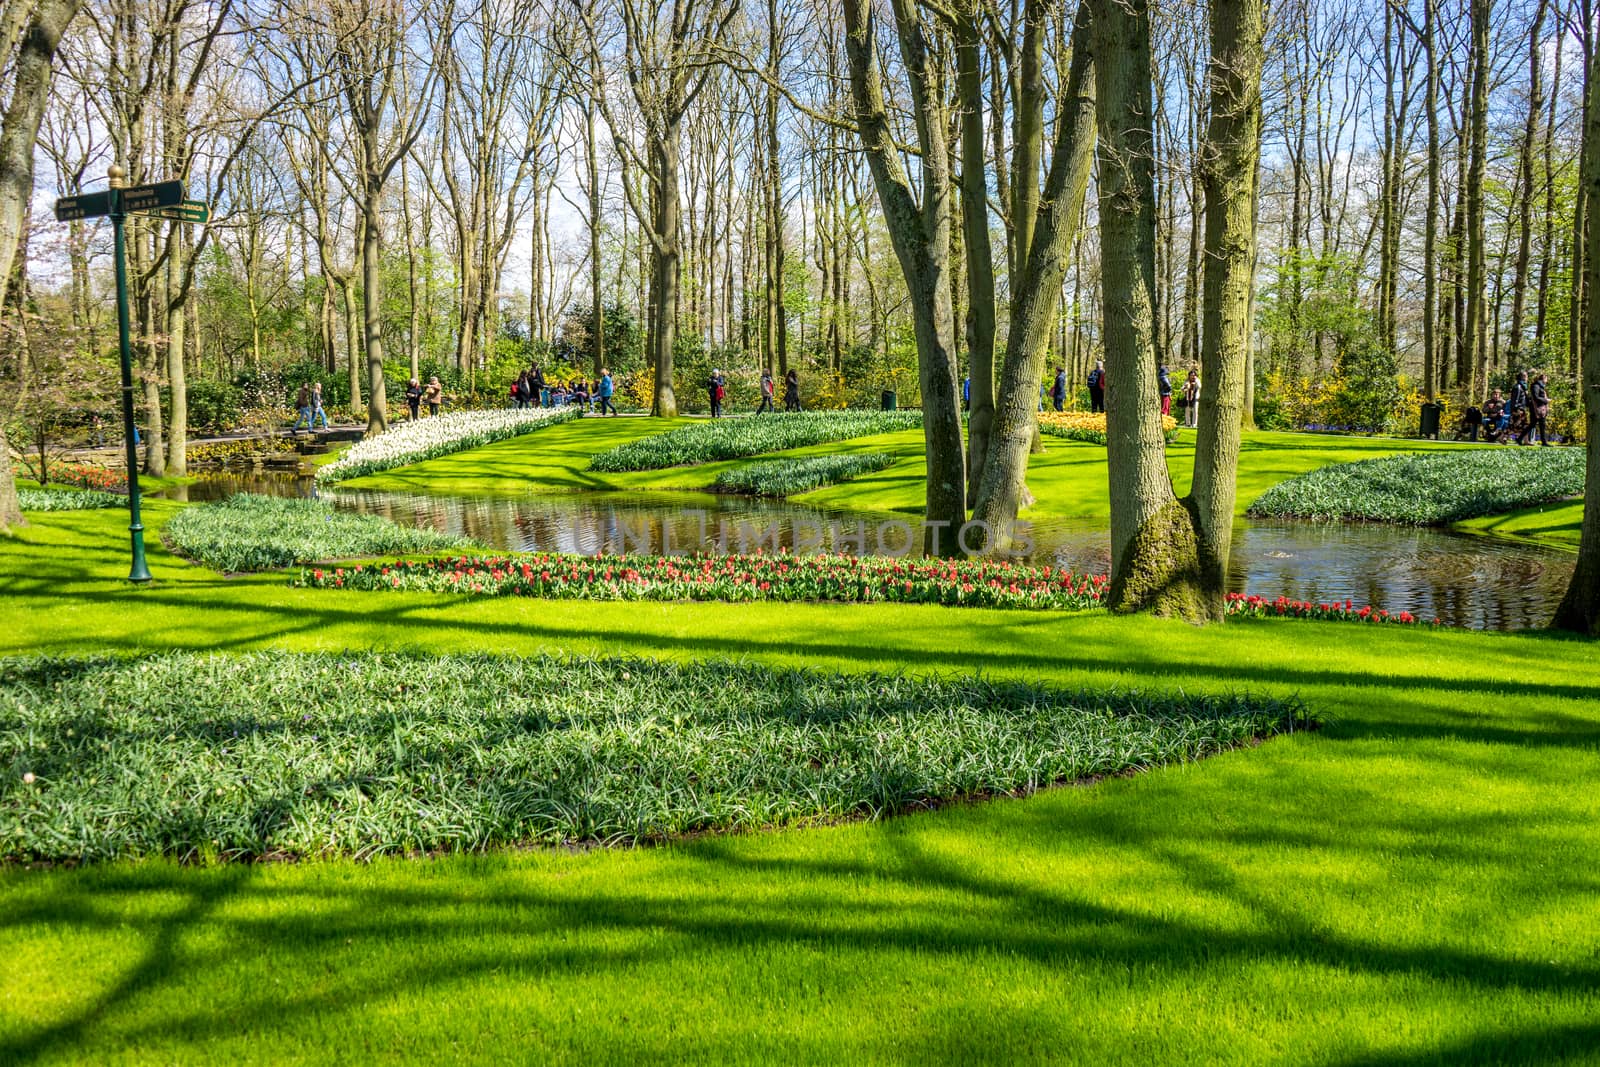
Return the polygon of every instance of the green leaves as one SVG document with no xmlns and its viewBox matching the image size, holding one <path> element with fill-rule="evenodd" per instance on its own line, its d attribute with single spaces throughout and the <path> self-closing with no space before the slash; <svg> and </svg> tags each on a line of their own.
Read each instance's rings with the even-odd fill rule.
<svg viewBox="0 0 1600 1067">
<path fill-rule="evenodd" d="M 767 461 L 747 465 L 720 473 L 712 486 L 718 490 L 764 496 L 782 497 L 849 480 L 861 474 L 884 469 L 894 462 L 895 456 L 881 453 L 831 455 Z"/>
<path fill-rule="evenodd" d="M 527 841 L 635 842 L 704 830 L 750 829 L 859 815 L 875 817 L 953 797 L 1031 790 L 1050 783 L 1197 758 L 1300 725 L 1304 709 L 1281 701 L 1109 691 L 1071 693 L 969 677 L 946 679 L 786 670 L 722 661 L 681 664 L 625 659 L 264 653 L 234 656 L 173 653 L 138 659 L 0 659 L 0 857 L 91 860 L 161 854 L 187 858 L 463 850 Z"/>
<path fill-rule="evenodd" d="M 384 518 L 336 511 L 329 503 L 319 500 L 291 499 L 242 494 L 217 503 L 183 508 L 165 527 L 165 537 L 175 550 L 216 570 L 227 572 L 267 570 L 302 562 L 400 552 L 421 552 L 469 546 L 469 540 L 432 531 L 400 526 Z"/>
<path fill-rule="evenodd" d="M 1582 494 L 1585 480 L 1583 451 L 1569 448 L 1499 447 L 1398 455 L 1325 467 L 1278 484 L 1257 499 L 1247 513 L 1252 517 L 1382 521 L 1413 525 L 1440 525 Z"/>
<path fill-rule="evenodd" d="M 94 490 L 17 487 L 21 509 L 25 511 L 47 512 L 97 509 L 127 506 L 127 496 Z"/>
<path fill-rule="evenodd" d="M 920 411 L 871 412 L 867 411 L 784 413 L 705 421 L 625 444 L 593 457 L 588 469 L 606 473 L 652 470 L 731 459 L 920 427 L 922 422 Z"/>
</svg>

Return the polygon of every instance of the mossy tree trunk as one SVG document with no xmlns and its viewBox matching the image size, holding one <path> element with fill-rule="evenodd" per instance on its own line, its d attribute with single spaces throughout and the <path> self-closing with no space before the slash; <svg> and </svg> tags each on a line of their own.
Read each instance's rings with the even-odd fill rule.
<svg viewBox="0 0 1600 1067">
<path fill-rule="evenodd" d="M 1012 544 L 1016 517 L 1025 500 L 1027 462 L 1037 440 L 1038 392 L 1050 339 L 1060 307 L 1060 293 L 1076 239 L 1094 154 L 1096 111 L 1091 13 L 1088 3 L 1079 4 L 1072 32 L 1072 55 L 1062 95 L 1050 164 L 1041 195 L 1035 179 L 1042 141 L 1040 121 L 1046 92 L 1036 71 L 1042 64 L 1042 39 L 1044 31 L 1043 5 L 1027 4 L 1019 111 L 1034 115 L 1035 121 L 1017 124 L 1034 143 L 1026 149 L 1019 139 L 1014 170 L 1015 254 L 1007 339 L 994 425 L 974 507 L 974 522 L 983 524 L 990 551 L 1003 551 Z"/>
<path fill-rule="evenodd" d="M 1246 402 L 1255 244 L 1254 214 L 1262 116 L 1260 86 L 1263 61 L 1263 0 L 1235 0 L 1211 5 L 1210 119 L 1200 161 L 1205 205 L 1205 253 L 1201 377 L 1203 382 L 1190 504 L 1195 517 L 1210 614 L 1221 616 L 1235 507 L 1238 457 Z"/>
<path fill-rule="evenodd" d="M 1600 637 L 1600 315 L 1594 314 L 1590 303 L 1581 322 L 1574 322 L 1574 333 L 1580 331 L 1583 357 L 1580 381 L 1585 411 L 1587 476 L 1578 560 L 1569 588 L 1555 614 L 1554 627 Z M 1600 218 L 1600 48 L 1590 56 L 1580 170 L 1580 195 L 1588 218 Z M 1583 284 L 1589 293 L 1600 291 L 1600 260 L 1592 244 L 1595 228 L 1590 226 L 1584 237 L 1583 259 L 1585 276 Z"/>
<path fill-rule="evenodd" d="M 1114 611 L 1143 611 L 1201 621 L 1216 617 L 1202 577 L 1193 516 L 1175 497 L 1166 464 L 1158 394 L 1155 326 L 1155 210 L 1151 69 L 1151 26 L 1148 0 L 1095 0 L 1093 8 L 1096 77 L 1102 270 L 1112 562 L 1107 604 Z"/>
<path fill-rule="evenodd" d="M 869 164 L 891 242 L 907 284 L 917 343 L 927 467 L 924 549 L 950 556 L 960 552 L 954 532 L 966 518 L 966 481 L 958 396 L 951 283 L 952 182 L 946 133 L 950 125 L 944 85 L 922 18 L 912 0 L 893 0 L 892 5 L 920 151 L 920 200 L 913 192 L 887 112 L 870 0 L 843 0 L 846 48 L 854 107 L 862 147 Z"/>
</svg>

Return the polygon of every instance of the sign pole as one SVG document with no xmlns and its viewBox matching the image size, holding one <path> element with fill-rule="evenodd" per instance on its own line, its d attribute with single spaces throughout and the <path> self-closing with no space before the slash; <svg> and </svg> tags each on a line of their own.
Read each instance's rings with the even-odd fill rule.
<svg viewBox="0 0 1600 1067">
<path fill-rule="evenodd" d="M 129 500 L 132 559 L 129 581 L 141 584 L 152 579 L 147 565 L 140 508 L 141 503 L 134 419 L 134 393 L 126 270 L 124 225 L 126 217 L 122 197 L 125 173 L 122 168 L 113 165 L 108 172 L 109 182 L 110 216 L 114 235 L 114 254 L 122 387 L 122 400 Z"/>
</svg>

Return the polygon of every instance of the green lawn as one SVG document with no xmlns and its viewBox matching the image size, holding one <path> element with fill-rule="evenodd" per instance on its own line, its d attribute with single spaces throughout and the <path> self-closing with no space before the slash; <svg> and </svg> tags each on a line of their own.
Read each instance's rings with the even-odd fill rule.
<svg viewBox="0 0 1600 1067">
<path fill-rule="evenodd" d="M 878 823 L 700 839 L 648 850 L 509 852 L 473 857 L 194 868 L 156 862 L 0 874 L 0 1060 L 7 1062 L 679 1062 L 1265 1062 L 1323 1063 L 1600 1062 L 1600 660 L 1591 644 L 1559 637 L 1261 621 L 1202 628 L 1142 618 L 888 606 L 541 602 L 288 589 L 281 574 L 222 579 L 152 546 L 153 587 L 125 587 L 126 536 L 115 512 L 46 515 L 0 547 L 0 653 L 252 648 L 622 652 L 674 658 L 728 657 L 841 670 L 976 671 L 1052 684 L 1295 694 L 1330 724 L 1323 730 L 1152 773 Z M 158 530 L 178 505 L 154 502 L 146 522 Z M 1261 468 L 1304 460 L 1285 442 Z"/>
<path fill-rule="evenodd" d="M 1555 546 L 1577 548 L 1580 539 L 1583 507 L 1581 499 L 1546 504 L 1498 515 L 1469 520 L 1458 524 L 1458 528 L 1471 532 L 1525 538 Z"/>
<path fill-rule="evenodd" d="M 669 489 L 710 489 L 719 474 L 749 461 L 731 461 L 628 474 L 603 474 L 586 470 L 590 457 L 615 445 L 672 428 L 686 420 L 620 419 L 581 419 L 491 446 L 344 483 L 350 487 L 457 494 L 517 495 L 540 490 L 635 491 Z M 1429 441 L 1268 432 L 1247 433 L 1241 450 L 1238 501 L 1240 515 L 1256 497 L 1280 480 L 1326 465 L 1409 451 L 1472 447 Z M 899 458 L 887 469 L 791 498 L 809 505 L 882 512 L 922 510 L 924 496 L 925 468 L 922 433 L 912 430 L 768 454 L 763 457 L 885 452 Z M 1030 461 L 1029 485 L 1038 503 L 1023 514 L 1031 520 L 1109 518 L 1104 446 L 1047 438 L 1044 452 Z M 1178 492 L 1186 492 L 1193 463 L 1194 434 L 1185 430 L 1167 452 Z"/>
</svg>

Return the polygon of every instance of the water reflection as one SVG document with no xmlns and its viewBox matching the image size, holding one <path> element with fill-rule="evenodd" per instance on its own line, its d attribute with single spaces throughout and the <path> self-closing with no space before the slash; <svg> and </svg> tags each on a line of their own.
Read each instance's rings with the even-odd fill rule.
<svg viewBox="0 0 1600 1067">
<path fill-rule="evenodd" d="M 1360 525 L 1242 522 L 1235 529 L 1231 561 L 1231 586 L 1234 591 L 1322 602 L 1350 600 L 1467 627 L 1503 630 L 1545 626 L 1572 573 L 1573 554 L 1521 542 L 1378 524 Z M 321 494 L 338 506 L 469 537 L 489 546 L 516 551 L 548 550 L 586 554 L 621 551 L 732 552 L 782 547 L 855 553 L 900 553 L 917 528 L 913 517 L 815 509 L 774 501 L 691 493 L 621 494 L 576 493 L 510 498 L 455 497 L 333 489 Z M 1057 522 L 1033 526 L 1031 560 L 1102 574 L 1109 568 L 1109 538 L 1104 529 L 1085 523 Z M 310 477 L 265 473 L 208 477 L 186 487 L 188 500 L 210 500 L 246 491 L 310 497 L 315 492 Z"/>
</svg>

